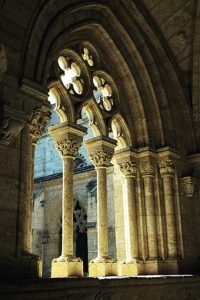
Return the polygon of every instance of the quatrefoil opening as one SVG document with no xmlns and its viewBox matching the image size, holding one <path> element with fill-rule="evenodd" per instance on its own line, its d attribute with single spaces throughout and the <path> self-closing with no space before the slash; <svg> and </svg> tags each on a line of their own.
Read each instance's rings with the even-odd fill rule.
<svg viewBox="0 0 200 300">
<path fill-rule="evenodd" d="M 60 56 L 58 59 L 58 64 L 60 68 L 64 71 L 64 74 L 60 76 L 63 83 L 67 90 L 72 94 L 74 94 L 74 92 L 79 95 L 83 94 L 83 80 L 81 77 L 81 70 L 77 63 L 73 61 L 71 62 L 68 61 L 64 56 Z"/>
</svg>

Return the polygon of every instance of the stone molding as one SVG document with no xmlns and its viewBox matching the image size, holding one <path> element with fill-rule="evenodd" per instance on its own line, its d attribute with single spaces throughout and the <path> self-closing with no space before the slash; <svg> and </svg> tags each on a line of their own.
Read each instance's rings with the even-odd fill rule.
<svg viewBox="0 0 200 300">
<path fill-rule="evenodd" d="M 140 169 L 142 176 L 154 176 L 155 171 L 154 168 L 154 163 L 153 165 L 152 161 L 146 160 L 144 161 L 142 161 L 140 165 Z"/>
<path fill-rule="evenodd" d="M 34 98 L 34 99 L 38 99 L 38 100 L 47 102 L 48 94 L 48 89 L 41 85 L 37 83 L 26 78 L 23 78 L 21 82 L 21 84 L 20 88 L 23 93 L 28 95 Z"/>
<path fill-rule="evenodd" d="M 175 166 L 173 161 L 171 160 L 164 160 L 159 163 L 160 172 L 161 176 L 174 176 L 175 170 Z"/>
<path fill-rule="evenodd" d="M 95 151 L 91 153 L 90 152 L 89 156 L 91 160 L 95 167 L 108 167 L 110 165 L 113 153 L 111 152 L 97 151 Z"/>
<path fill-rule="evenodd" d="M 62 157 L 71 157 L 75 158 L 82 143 L 81 141 L 77 139 L 78 140 L 71 138 L 67 138 L 69 139 L 63 139 L 55 142 L 56 147 L 59 152 L 60 153 Z"/>
<path fill-rule="evenodd" d="M 136 162 L 130 161 L 131 160 L 126 160 L 120 163 L 119 164 L 119 168 L 122 173 L 125 177 L 135 177 L 137 172 L 137 167 Z"/>
<path fill-rule="evenodd" d="M 51 114 L 48 107 L 46 106 L 41 106 L 43 107 L 36 108 L 34 109 L 30 122 L 30 136 L 31 134 L 33 144 L 36 144 L 38 139 L 41 137 L 48 122 L 49 122 Z"/>
</svg>

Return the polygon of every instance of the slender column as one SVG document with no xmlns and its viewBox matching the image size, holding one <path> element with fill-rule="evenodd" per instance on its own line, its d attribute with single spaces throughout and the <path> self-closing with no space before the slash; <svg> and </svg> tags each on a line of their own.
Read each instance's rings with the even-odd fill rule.
<svg viewBox="0 0 200 300">
<path fill-rule="evenodd" d="M 29 209 L 32 205 L 32 192 L 31 188 L 32 170 L 32 140 L 30 136 L 30 130 L 28 125 L 25 125 L 25 127 L 22 131 L 21 136 L 21 143 L 20 166 L 20 181 L 24 183 L 20 185 L 20 190 L 18 208 L 17 233 L 18 231 L 17 240 L 17 254 L 16 252 L 17 257 L 26 256 L 31 255 L 31 237 L 30 224 L 32 223 L 31 216 L 32 211 Z"/>
<path fill-rule="evenodd" d="M 174 172 L 174 164 L 172 160 L 164 160 L 166 161 L 161 161 L 159 165 L 162 178 L 163 186 L 164 199 L 165 213 L 166 224 L 167 240 L 167 256 L 170 260 L 171 259 L 177 258 L 177 237 L 176 228 L 175 213 L 174 194 L 173 196 L 174 186 L 173 182 Z"/>
<path fill-rule="evenodd" d="M 28 204 L 28 216 L 29 216 L 25 222 L 26 223 L 27 221 L 27 229 L 29 233 L 29 236 L 28 241 L 30 250 L 32 251 L 32 213 L 33 197 L 34 175 L 34 166 L 35 150 L 37 146 L 37 142 L 44 132 L 47 124 L 50 120 L 51 114 L 49 107 L 43 106 L 39 108 L 36 108 L 33 112 L 33 114 L 29 125 L 30 127 L 30 134 L 32 141 L 31 150 L 31 154 L 29 158 L 30 173 L 29 176 L 29 200 L 27 206 Z"/>
<path fill-rule="evenodd" d="M 86 141 L 85 143 L 88 149 L 90 158 L 95 167 L 97 171 L 97 229 L 98 251 L 97 258 L 91 262 L 111 262 L 114 260 L 108 257 L 108 234 L 107 211 L 107 168 L 110 164 L 113 153 L 116 143 L 114 140 L 107 138 L 98 137 L 100 138 L 96 138 Z"/>
<path fill-rule="evenodd" d="M 98 258 L 107 258 L 108 256 L 108 232 L 107 211 L 107 168 L 103 167 L 96 168 L 97 172 L 97 222 L 97 226 L 98 230 L 97 234 L 98 242 Z"/>
<path fill-rule="evenodd" d="M 64 122 L 59 125 L 53 126 L 49 128 L 49 132 L 53 138 L 56 147 L 63 161 L 63 183 L 62 206 L 62 252 L 60 257 L 53 259 L 51 267 L 51 277 L 60 277 L 79 276 L 83 276 L 83 263 L 80 257 L 74 257 L 73 240 L 73 182 L 74 164 L 74 160 L 80 147 L 82 143 L 83 137 L 86 133 L 87 129 L 81 126 L 67 123 L 68 122 Z"/>
<path fill-rule="evenodd" d="M 73 177 L 74 161 L 74 157 L 64 157 L 63 160 L 63 191 L 62 212 L 62 252 L 61 256 L 64 257 L 68 257 L 73 256 Z"/>
<path fill-rule="evenodd" d="M 123 196 L 124 218 L 124 228 L 125 232 L 126 250 L 126 258 L 125 262 L 128 263 L 136 262 L 136 261 L 138 257 L 138 246 L 137 225 L 136 202 L 136 185 L 135 181 L 136 171 L 136 166 L 135 162 L 132 162 L 127 160 L 127 161 L 122 162 L 119 164 L 120 170 L 124 176 L 124 189 Z"/>
<path fill-rule="evenodd" d="M 91 153 L 90 154 L 90 158 L 93 164 L 94 164 L 97 171 L 97 240 L 98 246 L 97 244 L 98 249 L 96 261 L 98 262 L 105 261 L 109 260 L 108 253 L 108 233 L 107 210 L 107 168 L 110 164 L 111 159 L 112 157 L 112 153 L 100 151 L 96 151 Z"/>
<path fill-rule="evenodd" d="M 154 185 L 153 180 L 154 172 L 154 168 L 153 164 L 149 161 L 143 161 L 141 164 L 141 172 L 143 179 L 144 185 L 145 207 L 146 220 L 147 228 L 147 234 L 148 252 L 147 257 L 149 260 L 153 260 L 158 258 L 158 248 L 157 239 L 156 220 L 155 213 L 154 192 Z"/>
<path fill-rule="evenodd" d="M 86 129 L 80 128 L 77 126 L 70 126 L 66 123 L 62 123 L 61 125 L 50 127 L 49 131 L 53 138 L 56 147 L 63 160 L 63 183 L 62 206 L 62 252 L 60 257 L 53 260 L 61 262 L 68 261 L 80 261 L 80 258 L 74 257 L 73 252 L 73 189 L 73 178 L 74 160 L 81 145 L 82 141 L 83 135 L 85 135 Z"/>
</svg>

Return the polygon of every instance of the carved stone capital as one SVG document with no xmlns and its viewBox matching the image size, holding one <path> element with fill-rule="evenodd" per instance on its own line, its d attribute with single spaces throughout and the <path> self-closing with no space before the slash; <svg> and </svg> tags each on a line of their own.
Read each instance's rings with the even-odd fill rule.
<svg viewBox="0 0 200 300">
<path fill-rule="evenodd" d="M 160 172 L 161 176 L 174 176 L 175 170 L 175 166 L 173 161 L 171 160 L 164 160 L 159 163 Z"/>
<path fill-rule="evenodd" d="M 120 170 L 125 177 L 134 177 L 136 176 L 137 168 L 136 163 L 132 161 L 128 160 L 126 160 L 124 161 L 120 163 L 119 162 L 119 166 Z"/>
<path fill-rule="evenodd" d="M 15 137 L 17 137 L 20 133 L 24 126 L 26 121 L 27 121 L 27 117 L 25 113 L 18 111 L 5 105 L 3 115 L 0 116 L 0 143 L 4 144 L 9 145 L 11 141 L 13 141 Z"/>
<path fill-rule="evenodd" d="M 89 156 L 91 160 L 95 167 L 108 167 L 110 165 L 113 153 L 111 152 L 96 151 L 91 153 L 90 152 Z"/>
<path fill-rule="evenodd" d="M 190 198 L 193 196 L 195 188 L 195 185 L 192 177 L 183 177 L 185 178 L 181 178 L 181 189 L 182 193 L 185 197 Z"/>
<path fill-rule="evenodd" d="M 67 138 L 69 139 L 63 139 L 55 142 L 56 147 L 59 152 L 60 153 L 62 157 L 73 157 L 75 158 L 77 154 L 80 147 L 81 147 L 82 141 L 79 139 L 71 138 Z"/>
<path fill-rule="evenodd" d="M 142 161 L 140 165 L 140 169 L 142 176 L 153 176 L 154 174 L 154 165 L 151 161 L 147 160 L 143 161 Z"/>
<path fill-rule="evenodd" d="M 32 139 L 33 144 L 36 144 L 37 141 L 42 135 L 46 126 L 50 119 L 51 114 L 48 107 L 44 106 L 37 108 L 34 109 L 30 122 L 30 132 Z"/>
<path fill-rule="evenodd" d="M 73 124 L 73 125 L 66 122 L 64 122 L 60 124 L 55 126 L 50 127 L 49 130 L 50 135 L 53 137 L 54 143 L 56 147 L 62 158 L 68 157 L 72 157 L 75 158 L 82 143 L 83 137 L 86 133 L 87 129 L 81 126 Z"/>
<path fill-rule="evenodd" d="M 90 159 L 95 167 L 107 167 L 110 165 L 112 157 L 114 152 L 114 148 L 116 147 L 116 141 L 110 138 L 100 136 L 86 141 L 85 140 L 85 144 L 88 150 Z"/>
</svg>

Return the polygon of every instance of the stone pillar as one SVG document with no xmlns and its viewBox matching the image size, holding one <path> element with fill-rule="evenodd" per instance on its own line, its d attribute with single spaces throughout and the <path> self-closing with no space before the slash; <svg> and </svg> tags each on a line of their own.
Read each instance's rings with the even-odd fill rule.
<svg viewBox="0 0 200 300">
<path fill-rule="evenodd" d="M 42 262 L 40 258 L 32 253 L 32 215 L 33 195 L 34 173 L 34 155 L 36 144 L 38 140 L 42 135 L 45 127 L 47 123 L 50 119 L 50 112 L 48 106 L 41 106 L 41 107 L 34 109 L 31 117 L 29 122 L 25 125 L 21 135 L 20 143 L 21 147 L 20 179 L 23 183 L 20 187 L 19 201 L 18 206 L 18 217 L 17 224 L 18 228 L 17 243 L 17 252 L 16 254 L 18 259 L 21 260 L 21 264 L 24 269 L 24 272 L 30 273 L 34 277 L 42 277 Z"/>
<path fill-rule="evenodd" d="M 96 165 L 97 175 L 97 225 L 98 229 L 97 236 L 98 237 L 97 244 L 98 248 L 97 255 L 97 260 L 103 260 L 108 258 L 108 235 L 107 214 L 107 172 L 106 167 L 102 166 L 97 167 Z M 97 152 L 96 155 L 98 155 Z"/>
<path fill-rule="evenodd" d="M 28 245 L 27 245 L 32 253 L 32 215 L 33 197 L 34 175 L 34 166 L 35 150 L 37 146 L 37 142 L 42 135 L 43 135 L 45 128 L 50 119 L 51 114 L 49 108 L 50 107 L 44 106 L 38 108 L 34 109 L 29 125 L 29 129 L 31 140 L 31 144 L 29 145 L 30 149 L 30 156 L 28 157 L 29 163 L 29 174 L 28 181 L 29 179 L 28 188 L 28 199 L 29 199 L 27 207 L 28 207 L 28 216 L 25 217 L 23 221 L 23 226 L 26 226 L 26 232 L 28 232 L 28 236 L 27 241 Z"/>
<path fill-rule="evenodd" d="M 49 128 L 49 132 L 53 138 L 56 147 L 63 160 L 63 185 L 62 208 L 62 252 L 60 257 L 56 258 L 52 261 L 52 266 L 51 277 L 83 276 L 83 263 L 81 259 L 74 256 L 73 243 L 73 180 L 74 160 L 81 145 L 83 137 L 86 133 L 86 129 L 81 126 L 69 124 L 65 122 L 59 125 L 54 126 Z"/>
<path fill-rule="evenodd" d="M 48 91 L 41 85 L 24 78 L 19 81 L 11 75 L 7 74 L 10 82 L 9 85 L 4 88 L 2 96 L 4 100 L 1 111 L 0 138 L 0 142 L 4 148 L 2 159 L 1 167 L 3 167 L 7 157 L 7 164 L 5 172 L 5 183 L 8 184 L 7 191 L 2 197 L 4 198 L 1 205 L 0 209 L 5 208 L 4 201 L 6 204 L 6 209 L 1 218 L 1 232 L 3 232 L 5 227 L 3 223 L 7 213 L 9 214 L 7 219 L 9 226 L 9 232 L 6 236 L 6 242 L 3 246 L 3 251 L 1 251 L 1 258 L 3 257 L 5 248 L 6 255 L 5 272 L 0 272 L 8 278 L 33 278 L 41 276 L 41 260 L 36 256 L 32 254 L 32 209 L 33 165 L 33 139 L 38 135 L 35 133 L 41 133 L 43 128 L 46 124 L 46 116 L 49 121 L 50 115 L 48 101 L 47 103 Z M 11 208 L 10 213 L 7 207 Z"/>
<path fill-rule="evenodd" d="M 146 252 L 145 273 L 150 274 L 157 274 L 158 272 L 158 246 L 157 233 L 156 218 L 155 207 L 154 184 L 154 174 L 155 176 L 154 164 L 149 160 L 145 160 L 141 162 L 141 173 L 143 180 L 144 192 L 145 214 L 146 223 L 147 239 L 146 243 L 147 247 Z"/>
<path fill-rule="evenodd" d="M 136 201 L 136 174 L 137 170 L 136 163 L 133 159 L 133 152 L 129 151 L 118 151 L 115 155 L 115 159 L 123 176 L 123 201 L 124 223 L 124 232 L 126 247 L 126 259 L 123 261 L 118 263 L 118 275 L 125 275 L 129 276 L 138 274 L 137 268 L 138 252 L 138 231 L 137 224 Z"/>
<path fill-rule="evenodd" d="M 97 276 L 116 275 L 117 271 L 116 266 L 113 259 L 108 256 L 108 236 L 107 213 L 107 168 L 110 164 L 113 154 L 116 143 L 115 141 L 109 138 L 101 137 L 97 137 L 99 138 L 94 138 L 87 141 L 85 143 L 88 149 L 90 158 L 96 169 L 97 173 L 97 237 L 98 251 L 97 258 L 92 260 L 89 265 L 89 276 Z"/>
<path fill-rule="evenodd" d="M 174 168 L 175 170 L 174 164 L 172 160 L 164 160 L 159 163 L 161 178 L 162 176 L 163 190 L 164 201 L 165 215 L 166 226 L 167 242 L 167 259 L 177 259 L 177 236 L 176 229 L 175 210 L 174 189 L 173 176 L 174 178 Z"/>
<path fill-rule="evenodd" d="M 154 184 L 153 180 L 154 174 L 154 167 L 151 161 L 143 161 L 141 164 L 141 173 L 143 178 L 144 186 L 145 208 L 146 217 L 147 231 L 147 242 L 148 246 L 147 253 L 147 259 L 150 260 L 154 260 L 158 258 L 158 253 L 157 234 L 156 225 L 155 210 L 154 189 Z"/>
</svg>

